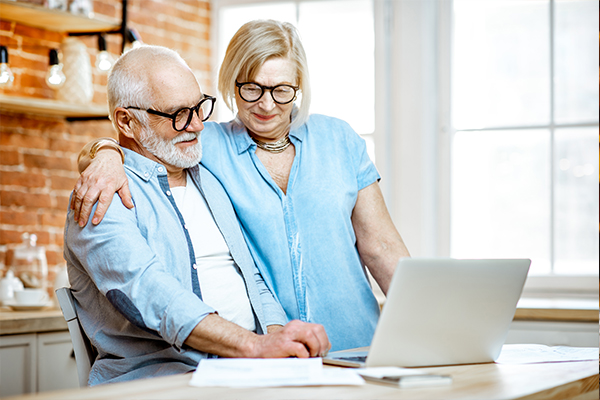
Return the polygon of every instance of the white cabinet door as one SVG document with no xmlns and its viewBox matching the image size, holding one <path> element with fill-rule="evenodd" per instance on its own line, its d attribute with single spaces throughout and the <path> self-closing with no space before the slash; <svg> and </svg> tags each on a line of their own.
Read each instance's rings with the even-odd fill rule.
<svg viewBox="0 0 600 400">
<path fill-rule="evenodd" d="M 10 396 L 36 392 L 37 369 L 36 368 L 37 345 L 36 334 L 25 334 L 21 335 L 14 335 L 0 336 L 0 397 Z"/>
<path fill-rule="evenodd" d="M 37 339 L 37 343 L 38 357 L 37 361 L 38 371 L 38 386 L 37 388 L 39 392 L 79 387 L 76 363 L 75 359 L 72 355 L 73 349 L 71 339 L 68 331 L 63 332 L 39 333 Z"/>
</svg>

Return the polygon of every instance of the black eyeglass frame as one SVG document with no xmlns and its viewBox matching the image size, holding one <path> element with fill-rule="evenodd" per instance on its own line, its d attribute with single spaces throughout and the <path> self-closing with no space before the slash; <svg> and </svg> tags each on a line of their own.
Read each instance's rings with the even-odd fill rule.
<svg viewBox="0 0 600 400">
<path fill-rule="evenodd" d="M 287 84 L 281 84 L 274 86 L 264 86 L 259 84 L 255 82 L 245 82 L 241 83 L 236 80 L 235 84 L 238 89 L 238 93 L 243 100 L 249 103 L 253 103 L 258 101 L 264 96 L 265 90 L 269 90 L 272 98 L 275 103 L 282 105 L 288 104 L 294 101 L 297 97 L 297 91 L 299 90 L 299 86 L 295 86 Z M 241 87 L 247 84 L 252 84 L 260 87 L 261 91 L 261 95 L 255 100 L 250 101 L 245 99 L 244 98 L 241 93 Z M 294 95 L 290 101 L 284 102 L 277 101 L 273 93 L 274 89 L 279 87 L 288 87 L 294 89 Z"/>
<path fill-rule="evenodd" d="M 195 110 L 197 116 L 199 116 L 199 110 L 202 106 L 204 102 L 211 101 L 211 108 L 210 113 L 202 119 L 202 123 L 208 120 L 212 114 L 214 110 L 214 106 L 216 99 L 215 97 L 205 94 L 203 98 L 196 106 L 192 107 L 184 107 L 171 114 L 166 113 L 151 109 L 145 109 L 133 106 L 123 107 L 126 109 L 135 109 L 148 112 L 148 113 L 172 119 L 172 126 L 175 131 L 182 132 L 188 128 L 193 118 L 193 114 Z M 176 119 L 178 114 L 185 110 L 190 110 L 187 121 L 182 129 L 177 129 L 176 124 Z"/>
</svg>

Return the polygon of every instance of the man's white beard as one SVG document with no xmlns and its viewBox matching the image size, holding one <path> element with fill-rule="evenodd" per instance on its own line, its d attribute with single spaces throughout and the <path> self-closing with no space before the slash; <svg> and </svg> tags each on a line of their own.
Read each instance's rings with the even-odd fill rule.
<svg viewBox="0 0 600 400">
<path fill-rule="evenodd" d="M 202 147 L 200 139 L 200 132 L 184 132 L 170 140 L 163 139 L 153 132 L 144 131 L 140 136 L 139 140 L 144 147 L 152 154 L 160 160 L 169 165 L 181 168 L 190 168 L 196 165 L 201 161 L 202 155 Z M 194 138 L 198 139 L 197 145 L 189 146 L 182 150 L 175 145 L 180 142 L 193 140 Z"/>
</svg>

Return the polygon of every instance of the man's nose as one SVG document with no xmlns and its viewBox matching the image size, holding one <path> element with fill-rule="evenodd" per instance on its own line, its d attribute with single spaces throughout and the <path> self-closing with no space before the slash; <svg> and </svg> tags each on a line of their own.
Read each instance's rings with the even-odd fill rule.
<svg viewBox="0 0 600 400">
<path fill-rule="evenodd" d="M 202 120 L 204 117 L 201 109 L 197 112 L 199 113 L 193 112 L 192 119 L 186 131 L 197 132 L 201 131 L 204 129 L 204 125 Z"/>
</svg>

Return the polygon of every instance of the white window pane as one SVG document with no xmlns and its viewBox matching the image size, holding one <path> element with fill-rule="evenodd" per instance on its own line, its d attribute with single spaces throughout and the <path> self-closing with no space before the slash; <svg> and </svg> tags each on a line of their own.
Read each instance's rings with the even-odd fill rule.
<svg viewBox="0 0 600 400">
<path fill-rule="evenodd" d="M 549 2 L 545 0 L 454 0 L 454 19 L 452 96 L 453 124 L 457 129 L 548 124 L 550 115 L 549 40 Z"/>
<path fill-rule="evenodd" d="M 599 49 L 597 41 L 598 27 L 598 0 L 560 0 L 556 2 L 555 13 L 555 109 L 555 116 L 556 122 L 563 123 L 586 121 L 598 121 L 599 98 L 598 85 L 598 79 Z"/>
<path fill-rule="evenodd" d="M 229 42 L 233 36 L 242 25 L 247 22 L 258 19 L 273 19 L 281 21 L 289 22 L 296 25 L 296 5 L 292 2 L 279 1 L 245 5 L 239 5 L 227 7 L 222 7 L 219 9 L 218 26 L 218 60 L 219 68 L 222 61 Z M 216 111 L 217 121 L 227 121 L 232 119 L 234 115 L 231 112 L 225 105 L 219 95 Z M 218 76 L 218 71 L 215 71 L 215 76 Z"/>
<path fill-rule="evenodd" d="M 374 132 L 374 34 L 372 1 L 356 0 L 352 1 L 313 1 L 301 2 L 299 9 L 299 28 L 308 60 L 311 80 L 312 96 L 311 112 L 333 116 L 345 120 L 360 134 L 370 133 Z"/>
<path fill-rule="evenodd" d="M 550 136 L 547 130 L 525 130 L 517 131 L 457 132 L 453 141 L 451 173 L 451 256 L 459 258 L 507 258 L 520 257 L 533 259 L 530 274 L 550 274 L 550 160 L 548 156 L 550 148 Z"/>
<path fill-rule="evenodd" d="M 599 216 L 597 184 L 599 180 L 598 171 L 598 155 L 597 150 L 598 128 L 572 128 L 557 130 L 555 134 L 555 239 L 555 265 L 554 272 L 558 274 L 598 274 L 599 256 L 599 241 L 598 228 Z"/>
</svg>

